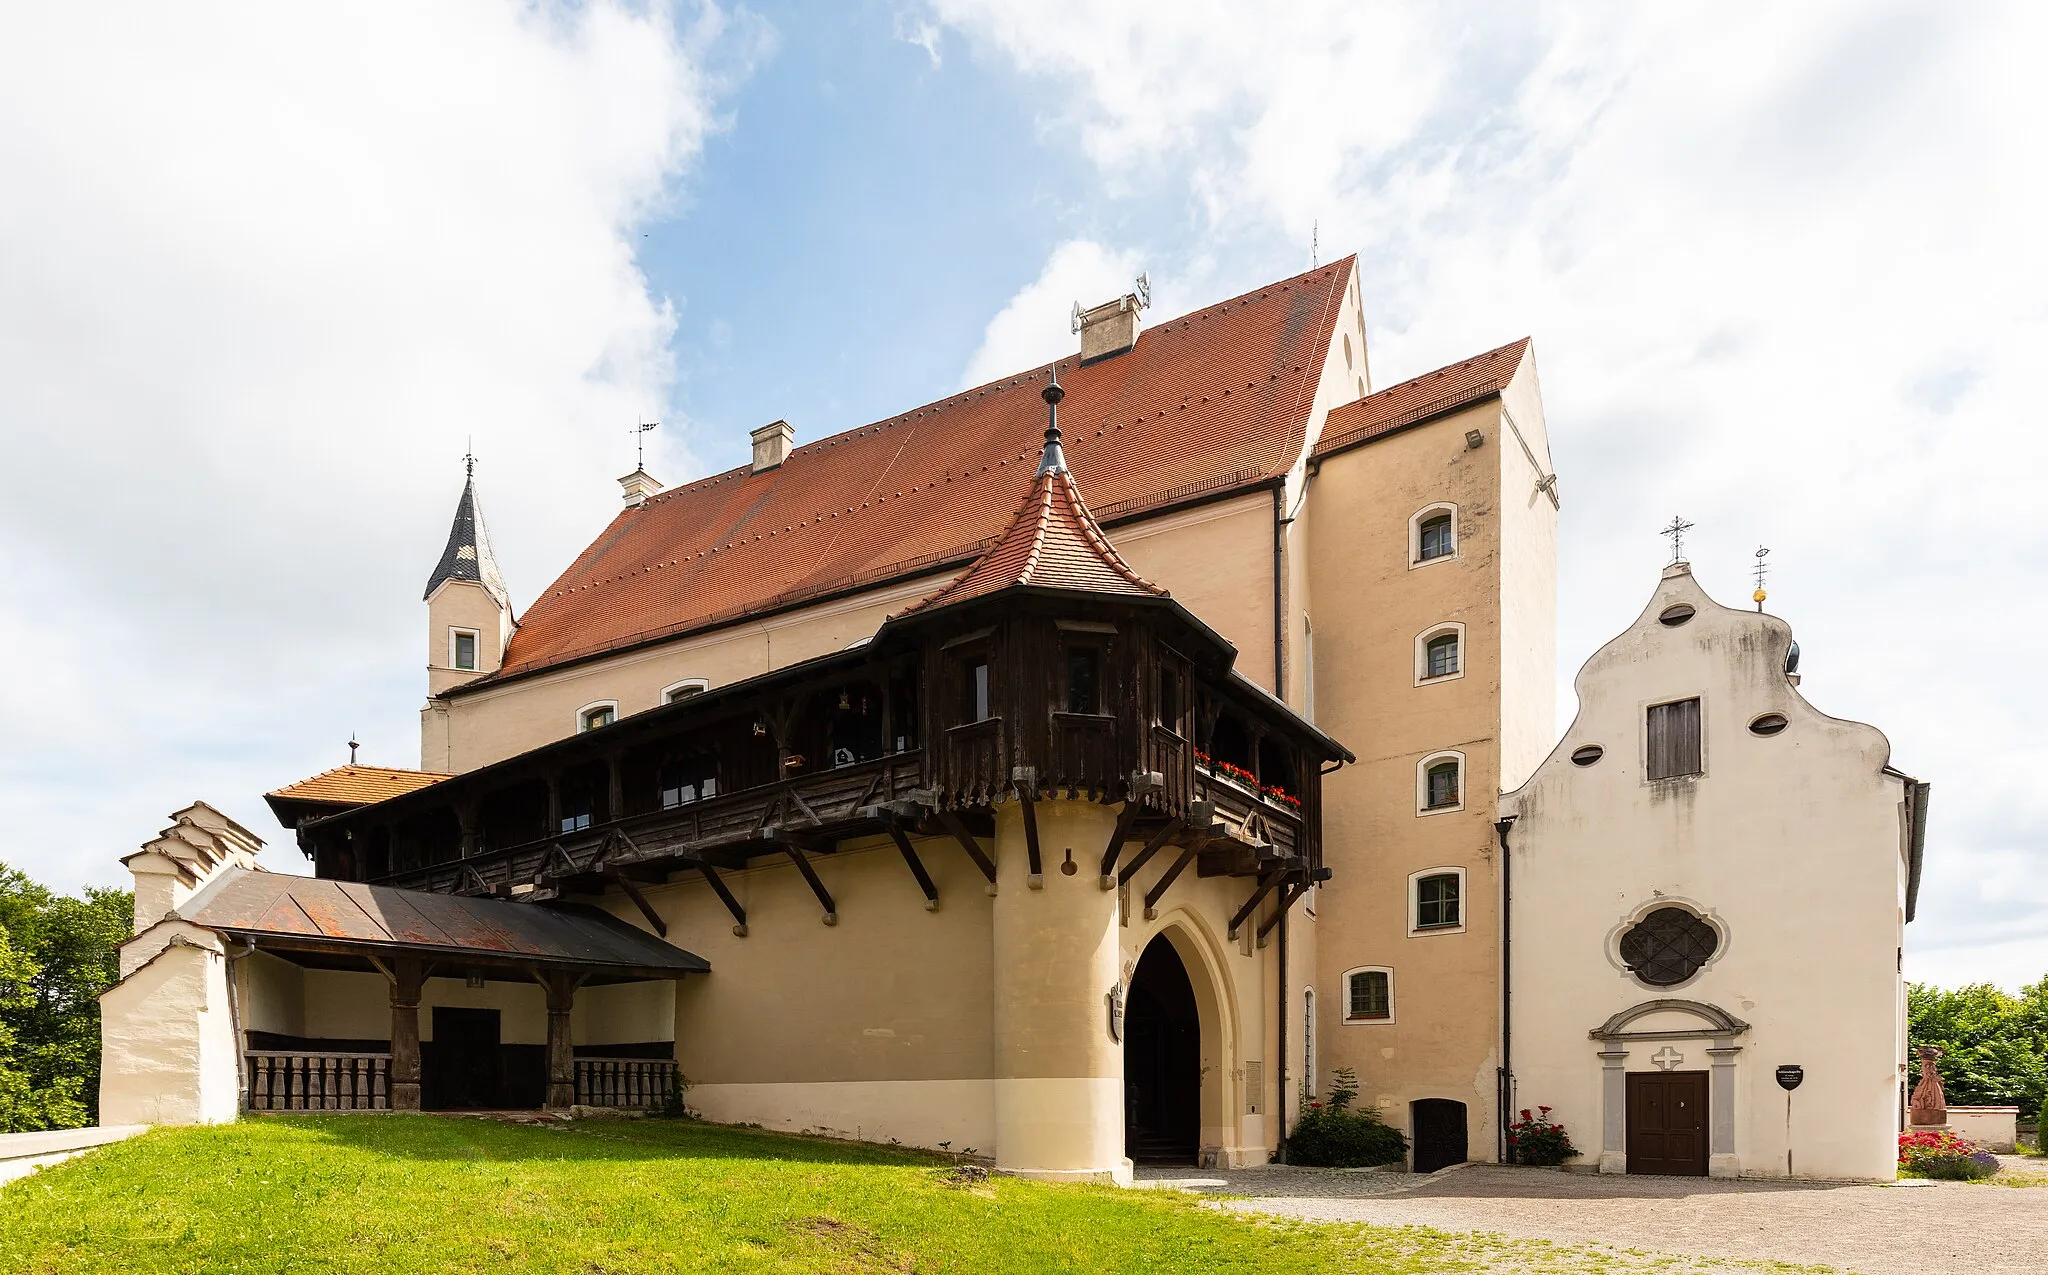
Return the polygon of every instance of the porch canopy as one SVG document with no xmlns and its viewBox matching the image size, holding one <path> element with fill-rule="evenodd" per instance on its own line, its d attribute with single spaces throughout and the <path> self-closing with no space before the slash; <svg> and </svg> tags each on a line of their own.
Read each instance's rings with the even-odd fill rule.
<svg viewBox="0 0 2048 1275">
<path fill-rule="evenodd" d="M 470 897 L 229 867 L 221 871 L 177 911 L 177 918 L 306 968 L 375 970 L 389 981 L 391 1017 L 388 1063 L 351 1064 L 347 1106 L 419 1110 L 421 1083 L 419 1013 L 423 984 L 432 976 L 539 984 L 545 992 L 547 1013 L 547 1108 L 563 1108 L 588 1100 L 571 1039 L 571 1013 L 579 986 L 674 979 L 710 971 L 709 962 L 592 906 Z M 274 1078 L 251 1050 L 250 1105 L 273 1107 Z M 340 1068 L 331 1060 L 292 1067 Z"/>
</svg>

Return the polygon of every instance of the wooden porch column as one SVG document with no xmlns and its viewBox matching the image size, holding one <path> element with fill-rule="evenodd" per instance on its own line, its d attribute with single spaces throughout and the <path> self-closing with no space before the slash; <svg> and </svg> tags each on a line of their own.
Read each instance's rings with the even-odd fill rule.
<svg viewBox="0 0 2048 1275">
<path fill-rule="evenodd" d="M 545 1105 L 548 1110 L 566 1110 L 574 1104 L 574 1063 L 571 1030 L 571 1015 L 575 990 L 583 980 L 580 976 L 558 971 L 544 972 L 541 977 L 547 998 L 547 1053 L 549 1080 Z"/>
<path fill-rule="evenodd" d="M 423 963 L 417 959 L 398 958 L 391 966 L 391 1046 L 390 1103 L 394 1111 L 417 1111 L 421 1109 L 421 1067 L 419 1025 L 419 1005 L 425 973 Z"/>
</svg>

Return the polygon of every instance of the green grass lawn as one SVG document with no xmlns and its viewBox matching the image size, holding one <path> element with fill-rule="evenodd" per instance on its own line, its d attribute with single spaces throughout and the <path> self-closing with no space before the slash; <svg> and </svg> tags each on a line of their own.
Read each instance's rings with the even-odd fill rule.
<svg viewBox="0 0 2048 1275">
<path fill-rule="evenodd" d="M 1176 1194 L 963 1178 L 947 1163 L 912 1154 L 679 1121 L 608 1121 L 537 1127 L 455 1116 L 338 1116 L 247 1120 L 235 1126 L 155 1131 L 15 1182 L 0 1190 L 0 1271 L 105 1273 L 554 1272 L 594 1275 L 652 1272 L 1368 1272 L 1672 1270 L 1601 1251 L 1418 1231 L 1251 1221 Z"/>
</svg>

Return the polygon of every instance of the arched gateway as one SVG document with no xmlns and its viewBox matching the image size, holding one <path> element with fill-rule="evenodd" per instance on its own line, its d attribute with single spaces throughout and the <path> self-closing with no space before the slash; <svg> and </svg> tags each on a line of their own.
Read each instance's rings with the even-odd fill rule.
<svg viewBox="0 0 2048 1275">
<path fill-rule="evenodd" d="M 1140 959 L 1129 985 L 1124 1019 L 1125 1155 L 1135 1162 L 1190 1163 L 1198 1153 L 1201 1130 L 1201 1023 L 1193 982 L 1172 942 L 1163 934 L 1152 939 Z"/>
</svg>

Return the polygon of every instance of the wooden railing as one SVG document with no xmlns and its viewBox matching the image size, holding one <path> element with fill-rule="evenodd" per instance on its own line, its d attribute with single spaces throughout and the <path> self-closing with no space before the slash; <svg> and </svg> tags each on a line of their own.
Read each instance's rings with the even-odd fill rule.
<svg viewBox="0 0 2048 1275">
<path fill-rule="evenodd" d="M 575 1059 L 575 1102 L 580 1105 L 621 1108 L 654 1109 L 666 1106 L 672 1095 L 676 1074 L 676 1062 L 662 1059 L 585 1057 Z"/>
<path fill-rule="evenodd" d="M 253 1050 L 247 1053 L 247 1109 L 260 1111 L 387 1110 L 390 1104 L 389 1089 L 391 1055 L 387 1053 L 317 1052 Z"/>
</svg>

